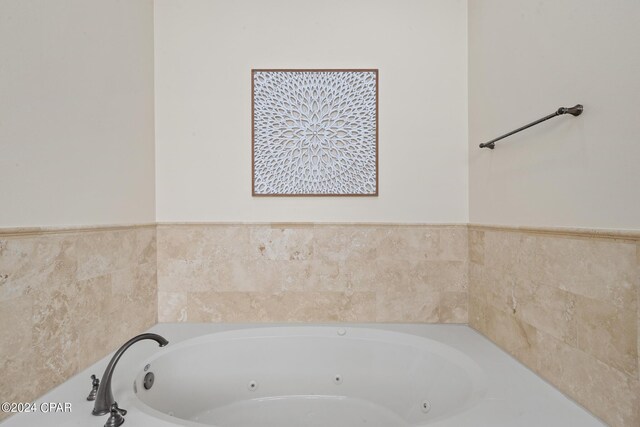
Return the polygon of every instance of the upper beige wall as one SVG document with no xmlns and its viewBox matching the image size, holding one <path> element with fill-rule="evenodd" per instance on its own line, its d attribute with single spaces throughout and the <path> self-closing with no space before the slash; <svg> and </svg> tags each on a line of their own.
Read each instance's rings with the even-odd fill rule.
<svg viewBox="0 0 640 427">
<path fill-rule="evenodd" d="M 0 227 L 104 224 L 148 222 L 155 220 L 153 93 L 153 4 L 151 0 L 0 0 L 0 214 Z"/>
<path fill-rule="evenodd" d="M 249 0 L 233 1 L 211 0 L 157 0 L 155 4 L 157 181 L 157 217 L 159 221 L 314 221 L 467 222 L 467 44 L 466 1 L 460 0 L 337 0 L 321 1 L 299 0 Z M 250 72 L 251 68 L 379 68 L 380 72 L 380 197 L 374 198 L 251 198 L 251 111 Z"/>
<path fill-rule="evenodd" d="M 470 222 L 509 225 L 634 229 L 640 229 L 640 107 L 640 51 L 637 44 L 640 39 L 640 2 L 633 0 L 600 1 L 596 0 L 483 0 L 469 2 Z M 584 103 L 585 111 L 581 117 L 559 117 L 498 143 L 496 150 L 478 149 L 479 144 L 552 112 L 559 106 L 571 106 L 577 103 Z"/>
</svg>

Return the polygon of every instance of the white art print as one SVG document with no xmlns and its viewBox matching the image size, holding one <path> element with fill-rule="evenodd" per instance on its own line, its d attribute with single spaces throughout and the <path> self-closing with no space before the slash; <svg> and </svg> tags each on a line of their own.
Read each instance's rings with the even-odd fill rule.
<svg viewBox="0 0 640 427">
<path fill-rule="evenodd" d="M 378 70 L 252 70 L 252 118 L 253 196 L 378 196 L 378 172 L 377 168 L 378 144 Z"/>
</svg>

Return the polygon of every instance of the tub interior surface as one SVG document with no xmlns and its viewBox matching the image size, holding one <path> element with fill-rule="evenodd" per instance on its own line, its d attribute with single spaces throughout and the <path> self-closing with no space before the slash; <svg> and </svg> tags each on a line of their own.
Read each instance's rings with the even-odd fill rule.
<svg viewBox="0 0 640 427">
<path fill-rule="evenodd" d="M 148 363 L 148 372 L 154 372 L 155 382 L 149 391 L 142 386 L 147 370 L 139 373 L 136 380 L 137 397 L 147 406 L 169 416 L 209 426 L 244 426 L 251 425 L 276 426 L 312 425 L 351 426 L 355 425 L 384 426 L 417 426 L 454 415 L 477 403 L 486 389 L 486 380 L 477 364 L 460 352 L 427 339 L 399 333 L 350 328 L 345 336 L 338 335 L 337 328 L 293 328 L 245 330 L 241 333 L 216 334 L 198 338 L 159 355 Z"/>
<path fill-rule="evenodd" d="M 313 427 L 351 427 L 355 426 L 386 427 L 392 426 L 401 427 L 410 426 L 402 417 L 385 407 L 362 399 L 343 396 L 305 395 L 294 395 L 292 396 L 279 396 L 239 401 L 194 415 L 191 420 L 205 425 L 231 427 L 263 426 L 298 427 L 302 426 Z"/>
</svg>

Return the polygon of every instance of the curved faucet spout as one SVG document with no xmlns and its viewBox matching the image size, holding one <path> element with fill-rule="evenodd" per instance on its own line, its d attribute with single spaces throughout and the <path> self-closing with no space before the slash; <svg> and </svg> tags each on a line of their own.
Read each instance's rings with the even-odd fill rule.
<svg viewBox="0 0 640 427">
<path fill-rule="evenodd" d="M 130 346 L 139 341 L 148 339 L 156 341 L 161 347 L 166 346 L 169 342 L 162 336 L 152 333 L 145 333 L 134 337 L 128 341 L 118 349 L 112 358 L 104 372 L 99 387 L 95 402 L 94 408 L 92 414 L 97 416 L 106 414 L 110 412 L 112 406 L 115 402 L 111 388 L 111 381 L 114 369 L 122 355 Z"/>
</svg>

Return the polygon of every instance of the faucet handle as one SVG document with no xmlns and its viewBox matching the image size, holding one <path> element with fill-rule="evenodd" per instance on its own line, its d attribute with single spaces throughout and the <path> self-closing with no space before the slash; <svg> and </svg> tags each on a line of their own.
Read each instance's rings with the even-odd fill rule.
<svg viewBox="0 0 640 427">
<path fill-rule="evenodd" d="M 97 398 L 96 397 L 99 387 L 100 381 L 95 375 L 91 375 L 92 383 L 92 388 L 89 394 L 86 399 L 88 401 L 93 401 Z"/>
<path fill-rule="evenodd" d="M 111 408 L 112 414 L 114 410 L 118 412 L 120 415 L 124 416 L 127 414 L 127 410 L 118 407 L 117 401 L 116 403 L 115 401 Z"/>
<path fill-rule="evenodd" d="M 119 408 L 117 402 L 114 402 L 111 406 L 110 412 L 110 416 L 106 423 L 105 423 L 104 427 L 118 427 L 122 425 L 125 421 L 124 417 L 127 413 L 127 411 L 123 409 Z"/>
</svg>

